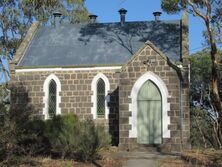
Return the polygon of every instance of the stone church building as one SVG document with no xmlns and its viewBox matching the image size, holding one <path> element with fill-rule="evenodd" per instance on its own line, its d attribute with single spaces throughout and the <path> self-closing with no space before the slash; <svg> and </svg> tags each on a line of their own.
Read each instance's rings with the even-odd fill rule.
<svg viewBox="0 0 222 167">
<path fill-rule="evenodd" d="M 155 18 L 153 21 L 136 21 L 130 22 L 126 21 L 125 16 L 127 11 L 124 9 L 119 10 L 120 16 L 120 22 L 110 23 L 98 23 L 96 20 L 96 15 L 90 15 L 90 22 L 86 24 L 69 24 L 61 23 L 60 18 L 61 14 L 55 12 L 55 25 L 46 27 L 38 23 L 32 24 L 26 36 L 10 64 L 11 74 L 11 84 L 15 86 L 12 91 L 12 104 L 16 106 L 22 106 L 26 103 L 31 104 L 36 111 L 36 115 L 43 119 L 49 119 L 54 115 L 70 113 L 74 113 L 81 119 L 93 119 L 96 123 L 104 125 L 110 133 L 114 144 L 125 150 L 131 150 L 140 146 L 156 146 L 162 150 L 171 151 L 180 151 L 182 148 L 189 147 L 189 142 L 190 128 L 189 123 L 190 119 L 189 112 L 189 73 L 188 50 L 188 38 L 187 15 L 184 13 L 181 20 L 164 21 L 159 19 L 160 12 L 154 12 Z"/>
</svg>

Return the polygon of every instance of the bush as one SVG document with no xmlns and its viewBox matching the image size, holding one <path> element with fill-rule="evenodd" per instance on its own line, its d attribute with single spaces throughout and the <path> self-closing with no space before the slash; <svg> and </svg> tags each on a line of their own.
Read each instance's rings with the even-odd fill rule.
<svg viewBox="0 0 222 167">
<path fill-rule="evenodd" d="M 80 122 L 75 115 L 71 114 L 66 115 L 53 117 L 55 118 L 46 122 L 46 128 L 45 133 L 47 138 L 50 143 L 51 149 L 51 153 L 55 156 L 59 156 L 63 158 L 71 158 L 84 161 L 93 161 L 99 157 L 98 151 L 101 149 L 109 146 L 111 139 L 109 135 L 105 132 L 104 128 L 99 126 L 95 126 L 94 122 L 91 120 Z"/>
<path fill-rule="evenodd" d="M 18 158 L 18 156 L 30 155 L 34 155 L 42 153 L 47 148 L 44 136 L 44 127 L 45 123 L 43 121 L 39 120 L 33 120 L 32 121 L 31 116 L 34 112 L 31 106 L 26 106 L 25 105 L 23 109 L 20 108 L 12 107 L 8 110 L 5 106 L 4 104 L 0 104 L 1 119 L 0 134 L 0 160 L 3 161 L 7 164 L 14 160 Z"/>
<path fill-rule="evenodd" d="M 37 155 L 41 155 L 50 153 L 50 144 L 47 137 L 45 135 L 45 125 L 46 127 L 45 121 L 37 119 L 38 120 L 27 120 L 27 125 L 24 129 L 24 133 L 22 134 L 19 140 L 19 146 L 24 150 L 26 154 L 32 156 Z"/>
<path fill-rule="evenodd" d="M 76 154 L 79 159 L 85 161 L 92 161 L 98 158 L 99 156 L 99 154 L 98 154 L 101 149 L 104 148 L 108 147 L 110 145 L 111 139 L 110 135 L 106 132 L 105 133 L 104 127 L 99 126 L 95 126 L 94 122 L 91 120 L 87 120 L 83 122 L 81 122 L 81 129 L 80 133 L 78 137 L 78 145 Z"/>
<path fill-rule="evenodd" d="M 217 141 L 217 135 L 214 130 L 215 130 L 215 125 L 214 118 L 213 120 L 211 115 L 210 117 L 210 111 L 208 111 L 202 108 L 196 107 L 192 107 L 191 110 L 191 136 L 190 138 L 192 147 L 195 148 L 217 148 L 219 147 Z"/>
<path fill-rule="evenodd" d="M 29 155 L 33 156 L 38 155 L 44 155 L 48 156 L 50 155 L 63 158 L 68 158 L 85 161 L 93 161 L 99 157 L 99 152 L 101 149 L 109 146 L 111 139 L 108 133 L 104 129 L 104 127 L 96 126 L 92 120 L 88 120 L 80 122 L 75 114 L 70 114 L 62 116 L 56 116 L 51 119 L 46 121 L 29 119 L 32 118 L 28 115 L 33 112 L 24 111 L 17 113 L 15 113 L 19 111 L 15 109 L 5 112 L 3 125 L 0 128 L 0 161 L 11 162 L 17 158 L 25 155 Z"/>
<path fill-rule="evenodd" d="M 53 155 L 60 156 L 63 158 L 67 157 L 72 158 L 73 158 L 76 150 L 77 145 L 76 140 L 76 136 L 78 135 L 79 127 L 79 122 L 76 116 L 72 114 L 68 114 L 68 115 L 61 116 L 57 116 L 53 117 L 53 119 L 46 121 L 46 122 L 45 136 L 47 137 L 51 147 L 51 152 Z"/>
</svg>

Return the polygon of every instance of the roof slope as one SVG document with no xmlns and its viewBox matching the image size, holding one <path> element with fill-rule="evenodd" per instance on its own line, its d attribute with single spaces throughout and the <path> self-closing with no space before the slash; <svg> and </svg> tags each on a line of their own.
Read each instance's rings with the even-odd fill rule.
<svg viewBox="0 0 222 167">
<path fill-rule="evenodd" d="M 19 63 L 19 66 L 55 66 L 78 65 L 88 65 L 123 64 L 132 57 L 132 55 L 141 48 L 148 39 L 150 41 L 155 45 L 167 56 L 173 61 L 177 61 L 180 59 L 181 39 L 180 20 L 176 21 L 161 21 L 139 22 L 126 22 L 124 26 L 121 26 L 120 23 L 105 23 L 83 24 L 77 24 L 61 25 L 57 27 L 39 27 L 34 37 L 26 51 L 25 54 Z"/>
</svg>

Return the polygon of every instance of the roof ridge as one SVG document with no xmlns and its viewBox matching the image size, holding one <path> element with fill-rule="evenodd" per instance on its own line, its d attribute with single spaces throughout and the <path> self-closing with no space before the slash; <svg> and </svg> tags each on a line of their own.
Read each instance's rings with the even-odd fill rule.
<svg viewBox="0 0 222 167">
<path fill-rule="evenodd" d="M 118 25 L 117 24 L 121 26 L 120 23 L 121 22 L 98 22 L 96 23 L 77 23 L 73 24 L 69 23 L 61 23 L 61 27 L 68 26 L 87 26 L 91 27 L 101 25 L 110 25 L 114 24 Z M 158 23 L 156 24 L 165 23 L 175 23 L 180 24 L 181 19 L 176 19 L 172 20 L 158 20 L 160 21 L 151 20 L 135 21 L 127 21 L 124 23 L 125 25 L 129 24 L 138 23 Z M 52 25 L 48 26 L 43 25 L 38 26 L 40 27 L 44 27 L 53 28 L 51 27 L 56 28 Z"/>
</svg>

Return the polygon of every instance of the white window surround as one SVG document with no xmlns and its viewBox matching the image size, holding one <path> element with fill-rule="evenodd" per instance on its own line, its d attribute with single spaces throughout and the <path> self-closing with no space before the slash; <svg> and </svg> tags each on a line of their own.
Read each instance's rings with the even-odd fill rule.
<svg viewBox="0 0 222 167">
<path fill-rule="evenodd" d="M 108 93 L 110 89 L 110 84 L 108 79 L 104 74 L 100 73 L 98 73 L 93 79 L 91 85 L 91 89 L 93 93 L 91 97 L 91 101 L 93 104 L 93 106 L 91 108 L 91 112 L 93 116 L 93 119 L 97 119 L 97 83 L 99 79 L 102 79 L 105 83 L 105 119 L 108 119 L 109 111 L 108 103 L 110 100 L 110 95 L 109 97 Z"/>
<path fill-rule="evenodd" d="M 138 111 L 137 106 L 137 96 L 140 89 L 143 84 L 148 80 L 149 80 L 156 84 L 156 85 L 159 89 L 162 97 L 162 137 L 165 138 L 170 138 L 170 129 L 169 131 L 168 126 L 170 123 L 170 118 L 168 115 L 168 111 L 170 111 L 170 103 L 167 102 L 167 100 L 169 96 L 167 88 L 165 84 L 159 76 L 158 76 L 152 72 L 149 71 L 142 75 L 135 83 L 132 89 L 131 93 L 129 97 L 130 98 L 132 99 L 132 103 L 130 104 L 129 105 L 129 111 L 133 112 L 132 113 L 132 115 L 129 119 L 129 124 L 130 124 L 132 128 L 129 132 L 129 137 L 132 138 L 137 138 L 137 115 Z"/>
<path fill-rule="evenodd" d="M 54 80 L 56 83 L 57 88 L 56 91 L 56 115 L 62 114 L 61 113 L 61 107 L 60 109 L 59 105 L 61 102 L 61 95 L 60 97 L 59 92 L 61 92 L 61 85 L 60 81 L 56 75 L 52 74 L 48 76 L 44 82 L 43 89 L 44 94 L 45 92 L 45 96 L 43 98 L 44 107 L 43 110 L 43 114 L 45 117 L 45 119 L 48 119 L 49 118 L 48 111 L 48 106 L 49 90 L 49 85 L 51 80 Z"/>
</svg>

